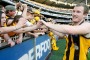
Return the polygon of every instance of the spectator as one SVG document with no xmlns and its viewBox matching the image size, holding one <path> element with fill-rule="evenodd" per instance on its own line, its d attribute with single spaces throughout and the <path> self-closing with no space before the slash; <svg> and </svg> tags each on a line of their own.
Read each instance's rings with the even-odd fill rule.
<svg viewBox="0 0 90 60">
<path fill-rule="evenodd" d="M 23 19 L 19 21 L 16 26 L 4 27 L 1 26 L 1 22 L 0 25 L 0 34 L 6 33 L 12 31 L 22 28 L 24 26 L 25 26 L 26 21 L 27 20 Z M 2 19 L 5 19 L 6 21 L 6 14 L 4 12 L 0 12 L 0 23 Z"/>
<path fill-rule="evenodd" d="M 8 43 L 11 47 L 15 45 L 15 42 L 10 38 L 13 36 L 18 36 L 17 40 L 16 38 L 16 43 L 18 44 L 22 42 L 23 34 L 24 33 L 18 33 L 14 31 L 13 31 L 11 32 L 10 32 L 6 34 L 4 34 L 4 38 Z M 9 23 L 9 26 L 14 26 L 18 23 L 19 19 L 23 16 L 19 15 L 16 15 L 14 18 L 14 19 L 10 25 Z M 7 27 L 8 25 L 4 26 Z"/>
<path fill-rule="evenodd" d="M 6 7 L 5 5 L 6 13 L 5 11 L 6 15 L 6 16 L 7 21 L 8 19 L 7 24 L 11 24 L 11 22 L 12 22 L 14 18 L 16 13 L 16 10 L 15 6 L 11 5 L 7 5 Z"/>
</svg>

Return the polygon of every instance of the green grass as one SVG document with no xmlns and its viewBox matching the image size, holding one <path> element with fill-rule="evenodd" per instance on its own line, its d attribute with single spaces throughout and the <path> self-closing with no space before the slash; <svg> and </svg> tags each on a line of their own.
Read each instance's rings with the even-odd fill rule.
<svg viewBox="0 0 90 60">
<path fill-rule="evenodd" d="M 65 46 L 66 42 L 65 39 L 59 39 L 61 40 L 57 40 L 57 45 L 59 48 L 59 50 L 55 51 L 53 50 L 49 59 L 47 60 L 62 60 L 64 54 Z"/>
<path fill-rule="evenodd" d="M 59 48 L 59 50 L 55 51 L 53 50 L 51 53 L 51 55 L 48 60 L 62 60 L 64 54 L 65 46 L 66 42 L 65 39 L 59 39 L 61 40 L 57 40 L 57 45 Z M 87 55 L 87 60 L 90 60 L 90 48 L 89 51 Z"/>
<path fill-rule="evenodd" d="M 87 55 L 87 60 L 90 60 L 90 47 Z"/>
</svg>

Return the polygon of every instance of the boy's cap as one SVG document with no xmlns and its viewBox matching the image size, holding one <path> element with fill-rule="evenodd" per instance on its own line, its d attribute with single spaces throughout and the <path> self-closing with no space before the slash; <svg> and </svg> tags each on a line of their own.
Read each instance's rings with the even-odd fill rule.
<svg viewBox="0 0 90 60">
<path fill-rule="evenodd" d="M 7 10 L 14 10 L 12 11 L 16 10 L 15 6 L 11 5 L 8 5 L 4 8 Z"/>
</svg>

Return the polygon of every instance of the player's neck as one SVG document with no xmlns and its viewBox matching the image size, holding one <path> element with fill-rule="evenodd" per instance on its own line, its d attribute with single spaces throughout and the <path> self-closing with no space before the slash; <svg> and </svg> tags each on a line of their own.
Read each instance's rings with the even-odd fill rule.
<svg viewBox="0 0 90 60">
<path fill-rule="evenodd" d="M 82 20 L 78 22 L 73 22 L 73 25 L 78 25 L 82 24 L 85 20 Z"/>
</svg>

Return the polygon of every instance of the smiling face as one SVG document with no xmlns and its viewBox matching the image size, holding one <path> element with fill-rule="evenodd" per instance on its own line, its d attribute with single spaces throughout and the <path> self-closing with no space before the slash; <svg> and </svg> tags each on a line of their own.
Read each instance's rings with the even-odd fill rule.
<svg viewBox="0 0 90 60">
<path fill-rule="evenodd" d="M 74 8 L 72 12 L 72 20 L 74 23 L 78 23 L 83 20 L 84 20 L 84 19 L 87 14 L 84 13 L 84 7 L 82 6 L 78 6 L 74 7 Z"/>
</svg>

